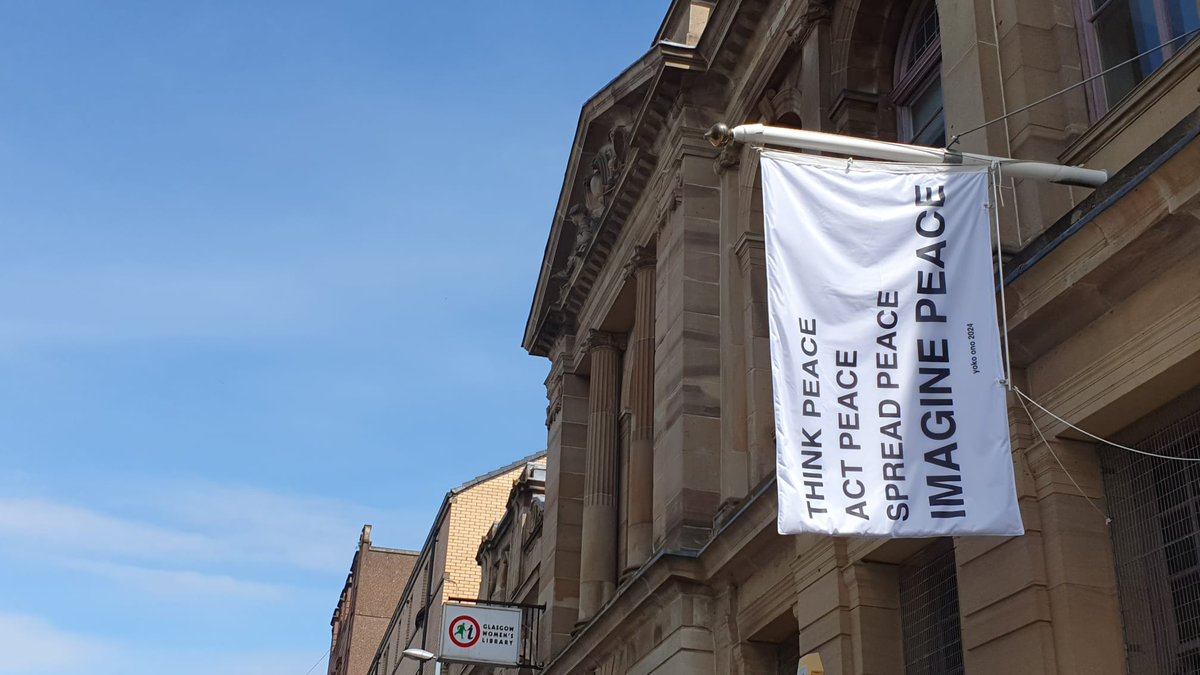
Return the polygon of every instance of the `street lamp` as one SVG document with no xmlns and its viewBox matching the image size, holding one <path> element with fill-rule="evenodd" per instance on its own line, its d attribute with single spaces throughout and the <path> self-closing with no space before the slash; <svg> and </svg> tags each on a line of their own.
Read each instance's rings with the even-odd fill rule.
<svg viewBox="0 0 1200 675">
<path fill-rule="evenodd" d="M 428 651 L 417 648 L 411 648 L 403 651 L 402 656 L 414 659 L 422 663 L 422 669 L 424 662 L 436 659 L 436 655 Z M 434 675 L 441 675 L 441 662 L 435 660 Z"/>
</svg>

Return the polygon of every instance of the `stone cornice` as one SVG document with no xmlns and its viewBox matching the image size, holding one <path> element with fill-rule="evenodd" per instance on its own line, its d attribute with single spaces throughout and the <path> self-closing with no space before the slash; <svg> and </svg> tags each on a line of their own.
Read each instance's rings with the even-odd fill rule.
<svg viewBox="0 0 1200 675">
<path fill-rule="evenodd" d="M 769 3 L 758 0 L 743 0 L 740 4 L 728 37 L 711 59 L 714 71 L 730 82 L 739 83 L 728 94 L 727 123 L 733 125 L 749 121 L 758 121 L 755 109 L 774 71 L 790 52 L 797 50 L 801 35 L 807 33 L 808 28 L 803 26 L 811 3 L 797 2 L 785 3 L 771 16 L 764 16 Z"/>
</svg>

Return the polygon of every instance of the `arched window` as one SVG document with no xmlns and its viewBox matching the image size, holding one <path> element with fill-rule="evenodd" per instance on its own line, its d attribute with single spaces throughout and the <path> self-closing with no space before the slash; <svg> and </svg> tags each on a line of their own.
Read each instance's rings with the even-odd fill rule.
<svg viewBox="0 0 1200 675">
<path fill-rule="evenodd" d="M 945 145 L 945 120 L 943 106 L 943 94 L 940 74 L 941 66 L 940 31 L 935 3 L 931 0 L 917 0 L 911 8 L 903 30 L 896 59 L 895 80 L 892 97 L 898 111 L 898 134 L 900 142 L 939 147 Z"/>
</svg>

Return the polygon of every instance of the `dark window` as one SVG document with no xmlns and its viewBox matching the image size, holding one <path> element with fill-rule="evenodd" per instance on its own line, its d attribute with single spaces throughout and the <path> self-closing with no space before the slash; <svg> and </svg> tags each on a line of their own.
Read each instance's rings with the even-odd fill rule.
<svg viewBox="0 0 1200 675">
<path fill-rule="evenodd" d="M 945 145 L 945 122 L 940 71 L 941 66 L 940 33 L 935 3 L 931 0 L 921 0 L 914 4 L 906 20 L 896 60 L 896 79 L 892 97 L 898 112 L 899 141 L 920 145 L 941 147 Z"/>
<path fill-rule="evenodd" d="M 1093 67 L 1096 72 L 1112 67 L 1170 40 L 1200 28 L 1200 16 L 1196 0 L 1085 0 L 1084 14 L 1092 25 L 1093 41 L 1089 47 L 1094 60 Z M 1114 105 L 1127 95 L 1134 87 L 1178 51 L 1187 40 L 1181 40 L 1117 69 L 1102 78 L 1102 104 L 1105 109 Z"/>
<path fill-rule="evenodd" d="M 1129 673 L 1200 673 L 1200 463 L 1188 463 L 1143 456 L 1105 445 L 1099 448 L 1108 509 L 1113 518 L 1110 526 L 1125 637 Z M 1174 457 L 1200 457 L 1200 395 L 1193 393 L 1139 425 L 1128 435 L 1132 447 Z"/>
<path fill-rule="evenodd" d="M 943 539 L 927 547 L 901 565 L 899 577 L 901 614 L 905 663 L 906 675 L 956 675 L 964 672 L 956 567 L 952 540 Z"/>
<path fill-rule="evenodd" d="M 787 639 L 779 643 L 776 656 L 775 672 L 781 675 L 793 675 L 798 671 L 800 655 L 799 648 L 799 635 L 798 633 L 791 636 Z"/>
</svg>

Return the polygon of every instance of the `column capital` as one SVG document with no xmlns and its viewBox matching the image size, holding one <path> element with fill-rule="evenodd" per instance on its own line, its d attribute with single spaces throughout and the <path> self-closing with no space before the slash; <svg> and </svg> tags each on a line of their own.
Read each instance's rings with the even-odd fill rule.
<svg viewBox="0 0 1200 675">
<path fill-rule="evenodd" d="M 625 336 L 622 334 L 594 329 L 590 329 L 587 333 L 581 345 L 580 354 L 589 354 L 594 351 L 606 349 L 619 350 L 624 349 L 625 343 Z"/>
<path fill-rule="evenodd" d="M 636 246 L 630 258 L 624 267 L 624 274 L 626 278 L 633 276 L 642 269 L 655 267 L 657 262 L 656 257 L 656 249 L 652 246 L 646 245 L 644 246 Z"/>
</svg>

